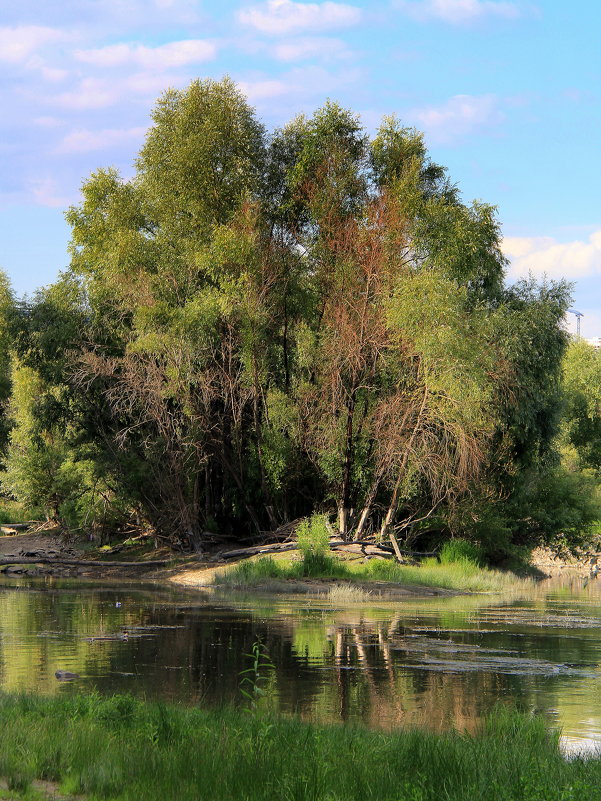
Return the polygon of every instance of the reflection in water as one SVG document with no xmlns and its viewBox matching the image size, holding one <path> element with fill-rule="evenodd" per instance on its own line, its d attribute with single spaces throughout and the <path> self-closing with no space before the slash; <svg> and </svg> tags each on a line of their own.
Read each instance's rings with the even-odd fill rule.
<svg viewBox="0 0 601 801">
<path fill-rule="evenodd" d="M 422 726 L 439 731 L 453 727 L 473 731 L 485 713 L 499 703 L 517 704 L 519 708 L 541 711 L 563 727 L 565 735 L 579 741 L 601 740 L 601 695 L 599 689 L 601 654 L 601 583 L 569 578 L 536 586 L 528 597 L 463 596 L 334 609 L 324 601 L 271 597 L 220 597 L 183 594 L 181 590 L 99 585 L 62 586 L 52 581 L 5 580 L 0 585 L 0 688 L 6 690 L 36 689 L 50 694 L 94 690 L 104 693 L 128 691 L 150 698 L 162 698 L 206 705 L 240 701 L 240 672 L 249 665 L 246 655 L 258 637 L 263 640 L 276 667 L 268 684 L 268 701 L 282 711 L 311 720 L 361 722 L 372 727 Z M 55 675 L 67 671 L 81 678 L 61 683 Z"/>
</svg>

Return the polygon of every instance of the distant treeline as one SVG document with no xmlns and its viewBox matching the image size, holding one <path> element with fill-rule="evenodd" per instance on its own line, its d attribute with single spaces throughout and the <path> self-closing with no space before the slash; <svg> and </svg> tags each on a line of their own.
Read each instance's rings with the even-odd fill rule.
<svg viewBox="0 0 601 801">
<path fill-rule="evenodd" d="M 571 294 L 565 283 L 504 282 L 504 260 L 494 208 L 478 201 L 466 206 L 444 168 L 430 160 L 421 134 L 388 117 L 371 139 L 355 115 L 333 103 L 268 135 L 236 86 L 227 80 L 194 82 L 184 91 L 169 90 L 159 100 L 132 179 L 124 181 L 114 169 L 98 170 L 82 185 L 83 201 L 66 212 L 72 231 L 70 268 L 55 283 L 24 302 L 16 302 L 6 281 L 2 285 L 0 338 L 4 493 L 74 529 L 108 534 L 133 519 L 182 546 L 203 549 L 209 533 L 245 538 L 315 512 L 327 512 L 344 539 L 394 532 L 407 544 L 428 544 L 456 534 L 481 542 L 492 556 L 541 541 L 573 546 L 589 537 L 598 513 L 595 472 L 600 463 L 597 355 L 587 346 L 574 346 L 574 360 L 587 362 L 590 375 L 586 387 L 579 384 L 580 367 L 571 370 L 572 383 L 562 381 L 562 364 L 569 339 L 561 325 Z"/>
</svg>

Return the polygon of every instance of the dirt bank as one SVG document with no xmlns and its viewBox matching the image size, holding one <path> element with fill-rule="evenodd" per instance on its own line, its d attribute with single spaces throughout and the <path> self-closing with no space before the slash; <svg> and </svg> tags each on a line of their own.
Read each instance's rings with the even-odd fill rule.
<svg viewBox="0 0 601 801">
<path fill-rule="evenodd" d="M 131 567 L 126 563 L 115 565 L 110 562 L 115 559 L 114 553 L 119 551 L 118 547 L 114 552 L 100 552 L 96 549 L 86 548 L 84 543 L 66 539 L 57 528 L 50 531 L 40 531 L 0 536 L 0 574 L 12 576 L 37 576 L 48 575 L 60 577 L 113 578 L 148 578 L 149 573 L 157 570 L 157 566 L 148 560 L 156 554 L 143 553 L 143 559 L 138 559 L 135 554 L 129 554 Z M 170 558 L 171 554 L 162 554 L 166 560 Z"/>
<path fill-rule="evenodd" d="M 581 573 L 583 575 L 588 575 L 598 565 L 601 569 L 601 553 L 595 552 L 588 552 L 578 557 L 574 556 L 559 556 L 549 549 L 540 547 L 534 550 L 531 557 L 531 565 L 548 577 L 560 575 L 570 571 Z"/>
</svg>

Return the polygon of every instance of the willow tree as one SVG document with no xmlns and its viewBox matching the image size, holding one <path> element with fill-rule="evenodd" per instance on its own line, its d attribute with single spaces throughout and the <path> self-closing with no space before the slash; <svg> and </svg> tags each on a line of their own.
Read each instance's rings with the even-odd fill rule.
<svg viewBox="0 0 601 801">
<path fill-rule="evenodd" d="M 200 546 L 201 533 L 214 509 L 212 498 L 218 496 L 225 514 L 233 515 L 232 505 L 241 504 L 252 518 L 253 512 L 244 495 L 245 455 L 238 441 L 249 388 L 241 381 L 239 353 L 233 353 L 232 330 L 237 328 L 245 282 L 245 256 L 252 248 L 253 234 L 246 231 L 245 208 L 259 197 L 264 155 L 264 132 L 248 105 L 231 82 L 195 81 L 185 92 L 169 91 L 157 102 L 151 128 L 136 164 L 138 172 L 132 181 L 124 181 L 112 170 L 96 172 L 83 186 L 83 202 L 66 215 L 73 229 L 71 270 L 84 280 L 91 310 L 91 326 L 96 328 L 90 347 L 84 348 L 74 374 L 78 387 L 105 400 L 102 438 L 122 468 L 122 480 L 137 497 L 156 528 Z M 238 488 L 235 500 L 229 496 L 232 482 Z M 131 471 L 132 453 L 140 466 Z M 108 331 L 99 332 L 104 321 Z"/>
<path fill-rule="evenodd" d="M 330 103 L 309 119 L 300 117 L 276 136 L 271 150 L 280 161 L 277 222 L 283 237 L 302 253 L 312 301 L 299 329 L 296 347 L 299 367 L 293 392 L 303 421 L 301 445 L 323 476 L 327 495 L 338 507 L 338 532 L 344 537 L 362 535 L 368 522 L 385 533 L 400 512 L 406 522 L 427 514 L 474 479 L 493 426 L 490 405 L 494 349 L 484 347 L 488 331 L 484 319 L 500 295 L 504 263 L 498 246 L 499 231 L 492 209 L 481 204 L 464 207 L 442 168 L 429 160 L 420 135 L 389 118 L 371 143 L 354 115 Z M 474 376 L 473 399 L 466 397 L 466 380 L 444 381 L 452 370 Z M 411 496 L 414 511 L 405 508 Z M 443 338 L 442 328 L 453 331 Z"/>
<path fill-rule="evenodd" d="M 268 136 L 243 96 L 230 81 L 195 81 L 185 91 L 168 91 L 159 101 L 132 180 L 123 180 L 115 170 L 99 170 L 84 183 L 81 203 L 67 212 L 73 233 L 70 278 L 81 294 L 72 303 L 79 327 L 63 350 L 64 382 L 78 411 L 80 441 L 93 452 L 100 472 L 159 533 L 201 549 L 211 531 L 241 534 L 270 528 L 318 509 L 337 512 L 339 533 L 346 538 L 377 530 L 386 536 L 460 503 L 491 468 L 490 445 L 496 439 L 508 444 L 512 410 L 532 355 L 525 343 L 517 355 L 514 317 L 526 322 L 532 302 L 511 302 L 503 285 L 504 266 L 494 208 L 482 203 L 464 204 L 444 168 L 430 160 L 421 135 L 388 118 L 371 141 L 356 115 L 332 103 Z M 557 325 L 549 317 L 538 326 L 548 332 Z"/>
</svg>

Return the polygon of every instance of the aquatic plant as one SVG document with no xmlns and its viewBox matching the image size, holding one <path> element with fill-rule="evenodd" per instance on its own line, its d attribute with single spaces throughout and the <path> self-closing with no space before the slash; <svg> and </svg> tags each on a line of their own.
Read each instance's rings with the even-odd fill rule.
<svg viewBox="0 0 601 801">
<path fill-rule="evenodd" d="M 239 673 L 240 678 L 239 689 L 241 694 L 248 702 L 250 711 L 256 711 L 258 702 L 265 694 L 264 686 L 267 679 L 267 672 L 275 668 L 266 647 L 261 638 L 257 638 L 253 644 L 250 652 L 244 655 L 251 660 L 251 665 Z"/>
</svg>

